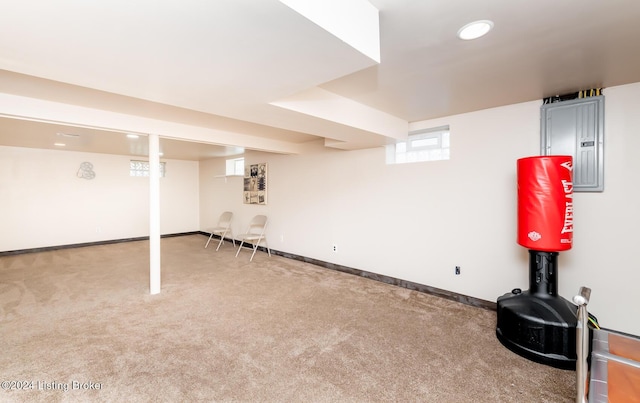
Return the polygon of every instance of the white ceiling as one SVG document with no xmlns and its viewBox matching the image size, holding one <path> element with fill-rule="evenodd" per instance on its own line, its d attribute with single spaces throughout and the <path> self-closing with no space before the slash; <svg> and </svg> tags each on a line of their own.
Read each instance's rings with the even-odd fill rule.
<svg viewBox="0 0 640 403">
<path fill-rule="evenodd" d="M 379 11 L 380 64 L 277 0 L 175 0 L 105 1 L 61 0 L 55 1 L 3 1 L 0 17 L 0 92 L 172 122 L 207 131 L 195 137 L 178 131 L 163 135 L 162 145 L 165 158 L 202 159 L 237 153 L 245 148 L 287 153 L 306 141 L 321 140 L 328 146 L 345 149 L 379 146 L 406 134 L 408 123 L 594 88 L 603 88 L 640 81 L 640 0 L 483 0 L 369 0 Z M 56 133 L 74 132 L 84 138 L 67 137 L 70 150 L 132 154 L 130 143 L 122 142 L 122 133 L 77 127 L 66 127 L 6 118 L 0 119 L 0 145 L 51 148 Z M 496 26 L 486 37 L 473 41 L 460 41 L 455 34 L 462 25 L 477 19 L 491 19 Z M 360 33 L 359 16 L 339 12 L 332 15 Z M 347 0 L 321 0 L 318 4 L 343 7 Z M 198 143 L 183 143 L 190 137 Z"/>
</svg>

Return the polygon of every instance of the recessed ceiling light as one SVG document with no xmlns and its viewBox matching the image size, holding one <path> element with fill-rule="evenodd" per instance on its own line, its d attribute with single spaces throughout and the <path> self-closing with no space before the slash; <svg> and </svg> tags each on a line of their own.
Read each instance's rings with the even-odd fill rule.
<svg viewBox="0 0 640 403">
<path fill-rule="evenodd" d="M 479 38 L 483 36 L 489 32 L 493 27 L 493 22 L 489 20 L 479 20 L 467 24 L 460 29 L 457 34 L 460 39 L 467 40 L 471 40 Z"/>
<path fill-rule="evenodd" d="M 133 134 L 127 134 L 126 137 L 131 139 L 135 139 L 139 138 L 139 135 Z"/>
<path fill-rule="evenodd" d="M 67 145 L 63 143 L 54 143 L 54 146 L 63 147 Z"/>
</svg>

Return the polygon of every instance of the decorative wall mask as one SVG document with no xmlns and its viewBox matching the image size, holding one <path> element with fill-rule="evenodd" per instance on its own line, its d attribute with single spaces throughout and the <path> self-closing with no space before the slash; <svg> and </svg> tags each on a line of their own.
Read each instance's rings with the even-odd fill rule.
<svg viewBox="0 0 640 403">
<path fill-rule="evenodd" d="M 94 179 L 96 175 L 94 171 L 93 170 L 93 165 L 89 162 L 84 162 L 80 164 L 80 168 L 77 172 L 77 177 L 89 180 Z"/>
</svg>

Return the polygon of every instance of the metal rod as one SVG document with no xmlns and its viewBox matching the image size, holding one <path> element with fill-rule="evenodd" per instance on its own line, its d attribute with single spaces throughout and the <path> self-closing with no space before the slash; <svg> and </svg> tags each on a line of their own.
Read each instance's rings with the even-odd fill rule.
<svg viewBox="0 0 640 403">
<path fill-rule="evenodd" d="M 580 288 L 578 295 L 574 296 L 573 301 L 578 305 L 576 335 L 576 348 L 577 358 L 576 362 L 577 384 L 577 388 L 576 403 L 587 403 L 587 391 L 586 389 L 588 373 L 588 365 L 587 360 L 589 352 L 589 339 L 588 316 L 587 306 L 590 297 L 591 289 L 584 286 Z"/>
</svg>

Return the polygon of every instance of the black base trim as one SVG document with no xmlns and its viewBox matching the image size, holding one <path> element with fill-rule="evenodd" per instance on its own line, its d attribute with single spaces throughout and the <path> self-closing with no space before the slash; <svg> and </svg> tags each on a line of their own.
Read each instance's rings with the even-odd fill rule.
<svg viewBox="0 0 640 403">
<path fill-rule="evenodd" d="M 100 241 L 83 243 L 62 245 L 46 247 L 25 249 L 0 252 L 0 257 L 21 254 L 42 252 L 85 247 L 120 243 L 138 241 L 149 240 L 149 236 L 145 236 L 143 237 L 125 238 L 121 239 Z M 193 231 L 191 232 L 178 233 L 161 235 L 161 238 L 166 238 L 190 235 L 196 235 L 202 233 L 199 231 Z"/>
<path fill-rule="evenodd" d="M 468 305 L 494 311 L 497 311 L 497 303 L 485 300 L 422 284 L 362 270 L 323 261 L 320 260 L 271 249 L 271 254 L 316 265 L 324 268 L 358 276 L 400 287 L 436 296 Z M 267 249 L 260 245 L 257 249 L 266 253 Z M 209 237 L 211 233 L 201 232 L 201 234 Z M 224 239 L 231 242 L 229 237 Z M 215 235 L 213 237 L 219 239 L 219 236 Z"/>
<path fill-rule="evenodd" d="M 388 276 L 340 265 L 311 258 L 271 249 L 272 254 L 299 261 L 312 264 L 324 268 L 350 274 L 420 292 L 459 302 L 468 305 L 494 311 L 498 308 L 496 303 L 438 288 Z M 113 240 L 64 245 L 0 252 L 0 257 L 14 255 L 83 247 L 136 241 L 149 240 L 148 236 L 143 237 L 128 238 Z M 190 235 L 203 235 L 208 237 L 212 234 L 202 231 L 193 231 L 189 232 L 161 235 L 161 238 L 165 238 Z M 258 249 L 264 252 L 268 252 L 265 247 L 259 246 Z M 221 239 L 216 234 L 213 238 Z M 224 240 L 232 241 L 229 237 Z"/>
<path fill-rule="evenodd" d="M 464 304 L 489 310 L 496 310 L 498 305 L 494 302 L 488 301 L 438 288 L 406 280 L 353 268 L 306 257 L 278 251 L 271 249 L 272 254 L 279 255 L 291 259 L 313 264 L 324 268 L 358 276 L 400 287 L 424 293 L 459 302 Z"/>
</svg>

